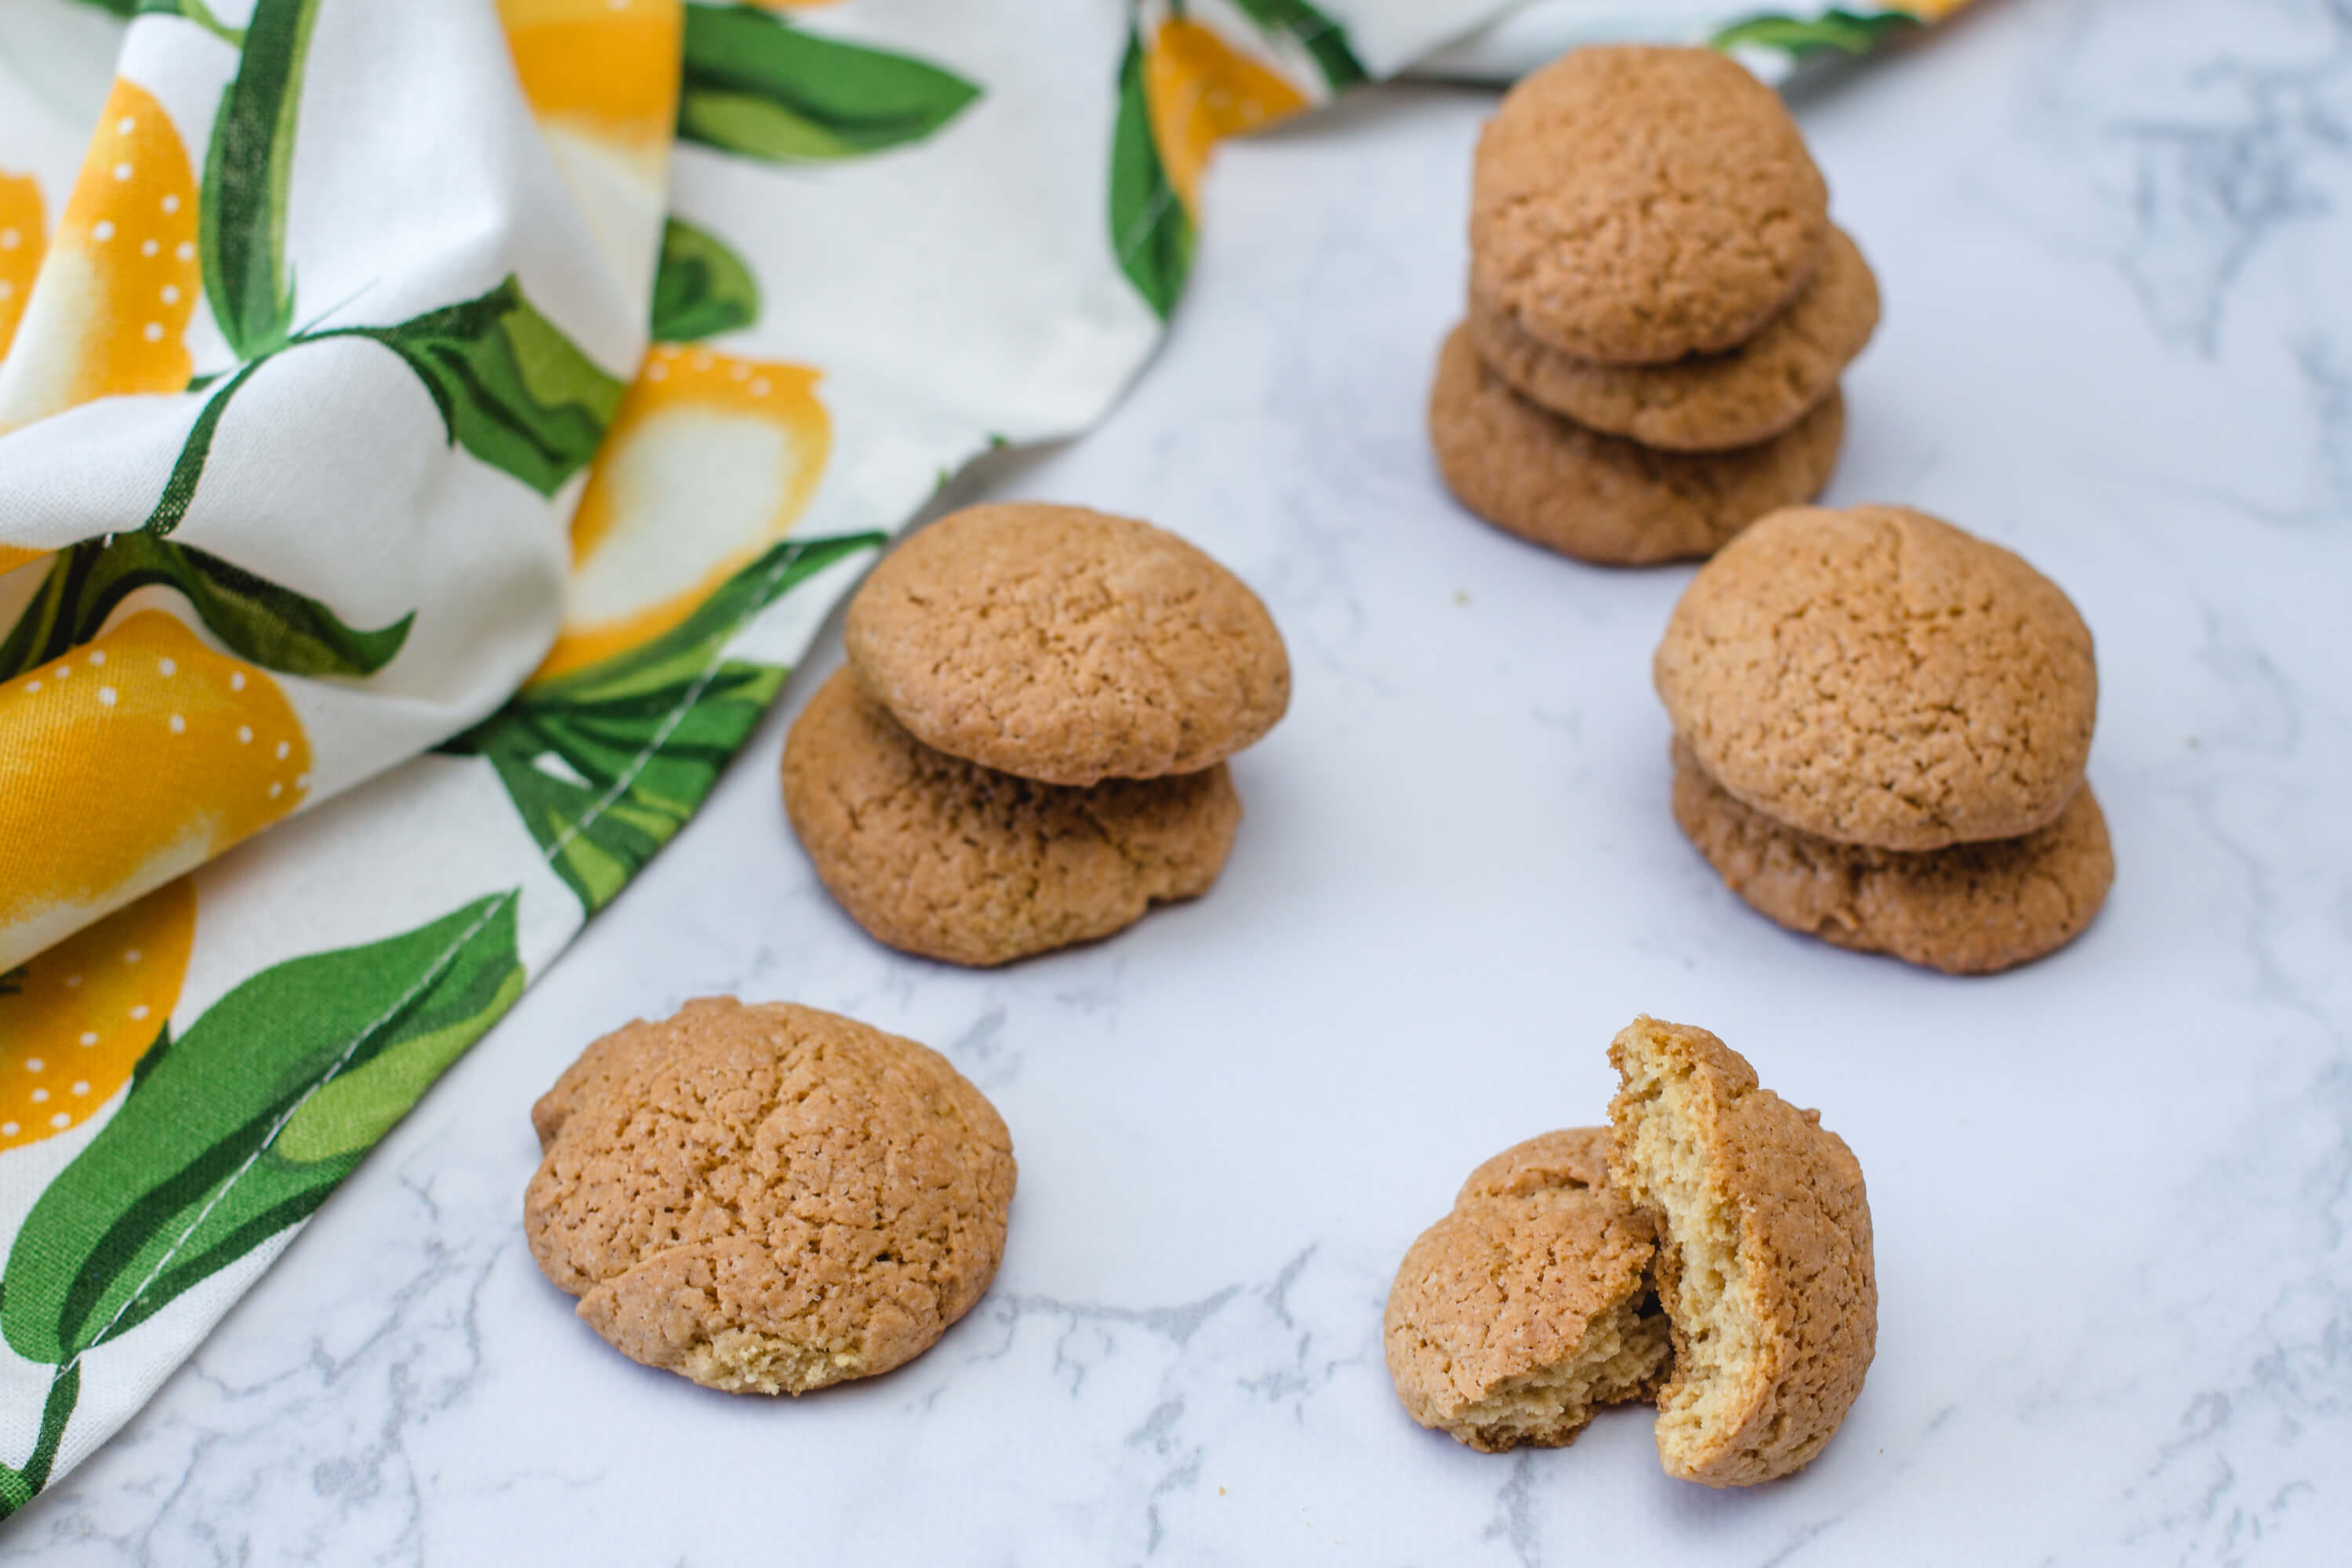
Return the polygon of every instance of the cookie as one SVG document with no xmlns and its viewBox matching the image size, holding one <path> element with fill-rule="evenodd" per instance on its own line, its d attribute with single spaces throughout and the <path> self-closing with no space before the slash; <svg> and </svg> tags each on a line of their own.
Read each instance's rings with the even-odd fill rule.
<svg viewBox="0 0 2352 1568">
<path fill-rule="evenodd" d="M 1425 1231 L 1408 1250 L 1391 1288 L 1383 1325 L 1387 1360 L 1401 1401 L 1413 1419 L 1484 1452 L 1570 1443 L 1601 1405 L 1650 1397 L 1666 1373 L 1671 1342 L 1648 1278 L 1654 1246 L 1649 1219 L 1612 1192 L 1607 1180 L 1608 1130 L 1576 1129 L 1543 1134 L 1486 1162 L 1465 1184 L 1453 1212 Z"/>
<path fill-rule="evenodd" d="M 1974 842 L 1915 854 L 1843 844 L 1794 830 L 1742 804 L 1706 775 L 1685 742 L 1675 742 L 1673 808 L 1677 823 L 1735 894 L 1781 925 L 1853 950 L 1888 953 L 1913 963 L 1957 974 L 1989 973 L 2029 962 L 2065 945 L 2085 930 L 2105 901 L 2116 868 L 2105 818 L 2086 784 L 2052 824 L 2019 838 Z"/>
<path fill-rule="evenodd" d="M 1538 342 L 1585 361 L 1649 363 L 1727 350 L 1755 335 L 1813 276 L 1828 237 L 1827 188 L 1780 99 L 1732 59 L 1708 49 L 1619 46 L 1580 48 L 1523 79 L 1505 98 L 1476 147 L 1470 234 L 1474 290 Z"/>
<path fill-rule="evenodd" d="M 1798 506 L 1759 521 L 1699 571 L 1674 611 L 1654 660 L 1654 685 L 1705 772 L 1741 801 L 1799 830 L 1843 842 L 1912 852 L 2025 835 L 2053 822 L 2079 788 L 2093 730 L 2098 690 L 2091 635 L 2065 595 L 2018 556 L 1923 513 L 1891 506 L 1863 506 L 1841 511 Z"/>
<path fill-rule="evenodd" d="M 723 1392 L 799 1393 L 889 1371 L 922 1352 L 981 1299 L 1001 1261 L 1016 1173 L 1008 1131 L 990 1102 L 935 1051 L 843 1016 L 785 1004 L 745 1005 L 728 997 L 696 1000 L 665 1021 L 634 1022 L 592 1044 L 531 1110 L 544 1156 L 526 1192 L 523 1224 L 531 1253 L 551 1282 L 579 1299 L 578 1315 L 625 1355 Z"/>
<path fill-rule="evenodd" d="M 1674 1373 L 1658 1395 L 1657 1447 L 1668 1474 L 1717 1487 L 1750 1485 L 1792 1472 L 1811 1460 L 1833 1435 L 1860 1390 L 1875 1349 L 1876 1307 L 1872 1228 L 1861 1168 L 1843 1142 L 1820 1126 L 1818 1113 L 1796 1109 L 1759 1084 L 1749 1064 L 1709 1032 L 1641 1017 L 1617 1036 L 1609 1051 L 1622 1084 L 1609 1110 L 1613 1133 L 1608 1173 L 1630 1202 L 1654 1213 L 1659 1228 L 1656 1287 L 1673 1330 Z"/>
<path fill-rule="evenodd" d="M 1474 297 L 1467 320 L 1471 342 L 1479 357 L 1523 396 L 1589 428 L 1673 451 L 1711 451 L 1752 445 L 1782 434 L 1833 393 L 1842 372 L 1864 348 L 1877 324 L 1880 302 L 1874 276 L 1853 241 L 1832 228 L 1822 269 L 1791 303 L 1746 342 L 1727 351 L 1656 364 L 1611 364 L 1562 355 L 1518 328 L 1506 311 Z"/>
<path fill-rule="evenodd" d="M 1756 447 L 1706 454 L 1665 453 L 1583 428 L 1522 398 L 1476 356 L 1463 328 L 1457 328 L 1442 349 L 1429 404 L 1429 431 L 1442 478 L 1463 504 L 1506 531 L 1595 564 L 1636 565 L 1710 554 L 1760 515 L 1819 494 L 1832 472 L 1843 435 L 1843 405 L 1836 392 L 1784 435 Z"/>
<path fill-rule="evenodd" d="M 1286 711 L 1290 673 L 1282 639 L 1259 599 L 1231 573 L 1181 539 L 1141 521 L 1066 506 L 1014 503 L 972 507 L 927 526 L 879 563 L 850 604 L 845 630 L 848 658 L 863 683 L 925 745 L 985 766 L 1054 784 L 1089 785 L 1107 778 L 1149 778 L 1202 771 L 1259 739 Z"/>
<path fill-rule="evenodd" d="M 906 952 L 965 965 L 989 966 L 1106 936 L 1133 923 L 1153 903 L 1195 897 L 1212 886 L 1232 846 L 1242 811 L 1225 767 L 1150 780 L 1110 780 L 1087 789 L 1045 784 L 978 766 L 919 744 L 843 669 L 814 696 L 786 738 L 782 786 L 787 814 L 821 880 L 851 916 L 877 940 Z"/>
</svg>

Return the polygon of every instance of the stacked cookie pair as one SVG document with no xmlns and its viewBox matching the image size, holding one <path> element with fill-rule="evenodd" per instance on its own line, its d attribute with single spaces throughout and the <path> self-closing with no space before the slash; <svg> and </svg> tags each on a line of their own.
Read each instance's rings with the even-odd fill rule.
<svg viewBox="0 0 2352 1568">
<path fill-rule="evenodd" d="M 1992 973 L 2042 956 L 2080 935 L 2102 905 L 2115 873 L 2106 826 L 2084 774 L 2096 710 L 2097 679 L 2091 635 L 2064 593 L 2018 556 L 1921 512 L 1868 505 L 1845 510 L 1795 507 L 1761 520 L 1699 571 L 1675 610 L 1654 661 L 1654 680 L 1675 728 L 1673 808 L 1680 826 L 1737 894 L 1780 923 L 1836 943 L 1956 973 Z"/>
<path fill-rule="evenodd" d="M 1830 1441 L 1859 1392 L 1874 1352 L 1876 1311 L 1873 1233 L 1862 1169 L 1844 1142 L 1759 1083 L 1749 1063 L 1707 1031 L 1641 1017 L 1616 1037 L 1609 1054 L 1622 1079 L 1606 1126 L 1548 1132 L 1503 1152 L 1474 1171 L 1450 1213 L 1412 1243 L 1397 1272 L 1383 1321 L 1387 1361 L 1401 1401 L 1415 1420 L 1483 1451 L 1570 1444 L 1603 1405 L 1655 1400 L 1657 1449 L 1668 1474 L 1717 1487 L 1754 1484 L 1802 1468 Z"/>
<path fill-rule="evenodd" d="M 1874 275 L 1852 239 L 1828 221 L 1826 184 L 1780 98 L 1729 58 L 1705 49 L 1619 47 L 1580 49 L 1521 80 L 1481 135 L 1475 165 L 1469 312 L 1442 349 L 1428 412 L 1432 440 L 1444 481 L 1469 509 L 1512 533 L 1588 562 L 1631 565 L 1710 554 L 1759 515 L 1819 495 L 1835 465 L 1845 422 L 1838 379 L 1874 331 L 1880 306 Z"/>
<path fill-rule="evenodd" d="M 816 693 L 788 735 L 782 769 L 786 814 L 824 886 L 867 932 L 902 951 L 967 965 L 988 966 L 1106 936 L 1134 922 L 1154 903 L 1199 896 L 1213 883 L 1233 845 L 1242 810 L 1223 759 L 1261 738 L 1287 709 L 1290 673 L 1281 637 L 1259 599 L 1230 572 L 1181 539 L 1141 521 L 1067 507 L 1024 503 L 973 507 L 928 526 L 882 561 L 852 601 L 845 627 L 848 665 Z"/>
</svg>

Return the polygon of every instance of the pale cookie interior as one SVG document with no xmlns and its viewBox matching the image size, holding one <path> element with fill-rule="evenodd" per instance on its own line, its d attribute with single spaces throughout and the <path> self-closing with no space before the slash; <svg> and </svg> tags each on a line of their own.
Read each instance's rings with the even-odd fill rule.
<svg viewBox="0 0 2352 1568">
<path fill-rule="evenodd" d="M 1630 1160 L 1620 1174 L 1631 1201 L 1656 1211 L 1662 1224 L 1659 1288 L 1664 1310 L 1680 1330 L 1674 1377 L 1659 1394 L 1658 1450 L 1670 1471 L 1692 1468 L 1720 1443 L 1721 1434 L 1745 1418 L 1758 1379 L 1771 1376 L 1772 1348 L 1756 1281 L 1741 1251 L 1739 1213 L 1730 1194 L 1707 1179 L 1705 1148 L 1717 1105 L 1686 1068 L 1661 1058 L 1637 1041 L 1627 1054 L 1622 1117 L 1631 1124 Z"/>
</svg>

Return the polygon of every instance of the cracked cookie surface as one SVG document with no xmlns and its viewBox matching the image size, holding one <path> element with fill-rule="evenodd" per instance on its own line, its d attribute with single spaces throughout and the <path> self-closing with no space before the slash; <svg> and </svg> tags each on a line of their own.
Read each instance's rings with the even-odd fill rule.
<svg viewBox="0 0 2352 1568">
<path fill-rule="evenodd" d="M 1213 884 L 1234 843 L 1242 811 L 1224 763 L 1193 773 L 1143 780 L 1114 779 L 1086 788 L 1036 783 L 950 756 L 918 742 L 844 668 L 821 689 L 794 723 L 783 749 L 782 790 L 788 817 L 828 891 L 875 938 L 903 951 L 966 965 L 989 966 L 1111 934 L 1136 921 L 1154 903 L 1197 897 Z"/>
<path fill-rule="evenodd" d="M 1580 48 L 1520 80 L 1482 133 L 1475 156 L 1470 234 L 1474 290 L 1540 342 L 1583 360 L 1650 363 L 1727 350 L 1751 337 L 1808 282 L 1821 260 L 1828 233 L 1826 186 L 1780 98 L 1733 60 L 1706 48 L 1613 46 Z"/>
<path fill-rule="evenodd" d="M 1023 777 L 1067 785 L 1198 772 L 1258 740 L 1286 710 L 1291 676 L 1282 639 L 1259 598 L 1228 570 L 1177 536 L 1139 521 L 1060 505 L 1009 503 L 971 507 L 923 528 L 884 557 L 851 601 L 844 634 L 849 659 L 864 685 L 919 740 L 939 751 Z"/>
<path fill-rule="evenodd" d="M 1673 722 L 1707 774 L 1742 802 L 1796 829 L 1841 842 L 1914 852 L 2028 834 L 2053 821 L 2079 789 L 2095 721 L 2098 686 L 2091 635 L 2064 593 L 2015 554 L 1925 514 L 1898 507 L 1865 506 L 1841 510 L 1795 506 L 1757 521 L 1699 571 L 1674 611 L 1654 660 L 1654 682 Z"/>
<path fill-rule="evenodd" d="M 1562 553 L 1601 564 L 1638 565 L 1710 554 L 1759 516 L 1819 494 L 1833 470 L 1843 431 L 1843 405 L 1835 390 L 1785 434 L 1753 447 L 1699 454 L 1661 452 L 1579 426 L 1520 396 L 1473 352 L 1465 330 L 1457 327 L 1442 349 L 1428 409 L 1429 431 L 1441 474 L 1451 490 L 1470 510 L 1506 531 Z"/>
<path fill-rule="evenodd" d="M 888 1371 L 918 1355 L 980 1300 L 1001 1261 L 1016 1173 L 1009 1134 L 991 1102 L 933 1050 L 843 1016 L 787 1004 L 746 1005 L 730 997 L 698 999 L 662 1022 L 635 1021 L 593 1043 L 532 1109 L 543 1158 L 526 1192 L 524 1226 L 531 1253 L 551 1283 L 580 1299 L 577 1313 L 625 1355 L 726 1392 L 798 1393 Z"/>
<path fill-rule="evenodd" d="M 1570 1444 L 1601 1405 L 1649 1397 L 1664 1377 L 1670 1352 L 1667 1327 L 1649 1282 L 1654 1247 L 1651 1222 L 1612 1190 L 1607 1178 L 1608 1129 L 1584 1128 L 1549 1132 L 1515 1146 L 1478 1166 L 1461 1190 L 1452 1212 L 1423 1233 L 1400 1264 L 1383 1318 L 1387 1362 L 1401 1401 L 1414 1420 L 1482 1451 Z"/>
<path fill-rule="evenodd" d="M 1755 909 L 1785 927 L 1854 950 L 1886 953 L 1916 964 L 1958 974 L 1989 973 L 2030 962 L 2064 946 L 2089 927 L 2113 883 L 2115 865 L 2105 821 L 2086 783 L 2053 823 L 2021 837 L 1962 844 L 1926 852 L 1900 852 L 1838 843 L 1790 828 L 1738 801 L 1706 774 L 1685 743 L 1676 740 L 1672 802 L 1676 821 L 1730 889 Z"/>
<path fill-rule="evenodd" d="M 1507 311 L 1478 297 L 1472 300 L 1466 326 L 1478 356 L 1523 396 L 1586 427 L 1671 451 L 1712 451 L 1756 444 L 1787 431 L 1833 393 L 1842 372 L 1865 347 L 1878 321 L 1880 303 L 1875 279 L 1858 247 L 1843 231 L 1832 229 L 1822 265 L 1812 281 L 1750 340 L 1728 351 L 1656 364 L 1611 364 L 1563 355 L 1518 328 Z"/>
<path fill-rule="evenodd" d="M 1633 1204 L 1654 1214 L 1659 1229 L 1656 1288 L 1673 1330 L 1675 1372 L 1658 1395 L 1657 1447 L 1667 1474 L 1717 1487 L 1750 1485 L 1792 1472 L 1814 1458 L 1842 1424 L 1874 1357 L 1877 1300 L 1871 1217 L 1861 1167 L 1843 1141 L 1820 1125 L 1819 1112 L 1800 1110 L 1760 1085 L 1749 1062 L 1706 1030 L 1640 1017 L 1615 1037 L 1609 1051 L 1622 1085 L 1611 1106 L 1610 1177 Z"/>
</svg>

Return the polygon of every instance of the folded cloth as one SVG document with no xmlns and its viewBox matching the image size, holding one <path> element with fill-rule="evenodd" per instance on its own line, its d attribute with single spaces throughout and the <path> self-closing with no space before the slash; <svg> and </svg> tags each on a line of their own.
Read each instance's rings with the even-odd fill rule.
<svg viewBox="0 0 2352 1568">
<path fill-rule="evenodd" d="M 1211 148 L 1406 64 L 1489 17 L 1507 0 L 1071 0 L 714 4 L 637 0 L 12 0 L 0 14 L 0 1512 L 16 1509 L 126 1421 L 381 1136 L 695 812 L 841 593 L 941 480 L 990 447 L 1072 435 L 1098 417 L 1147 357 L 1184 282 Z"/>
</svg>

